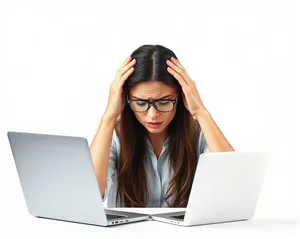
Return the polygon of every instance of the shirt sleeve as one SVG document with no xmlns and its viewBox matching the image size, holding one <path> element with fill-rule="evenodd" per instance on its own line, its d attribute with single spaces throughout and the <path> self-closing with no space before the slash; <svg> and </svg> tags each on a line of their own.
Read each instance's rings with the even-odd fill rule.
<svg viewBox="0 0 300 239">
<path fill-rule="evenodd" d="M 210 151 L 208 147 L 208 145 L 206 141 L 205 137 L 202 130 L 200 132 L 198 144 L 198 156 L 199 158 L 200 154 L 205 153 L 209 153 Z"/>
<path fill-rule="evenodd" d="M 113 182 L 112 177 L 114 176 L 116 169 L 117 157 L 118 153 L 118 149 L 117 144 L 118 138 L 114 129 L 113 134 L 112 141 L 110 151 L 108 169 L 107 176 L 107 180 L 104 194 L 102 198 L 103 203 L 107 198 L 109 193 L 109 191 L 110 189 L 113 184 Z"/>
</svg>

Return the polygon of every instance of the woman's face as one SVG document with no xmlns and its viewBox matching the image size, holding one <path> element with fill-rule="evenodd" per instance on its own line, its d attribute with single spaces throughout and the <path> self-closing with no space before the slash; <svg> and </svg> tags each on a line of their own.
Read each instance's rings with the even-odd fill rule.
<svg viewBox="0 0 300 239">
<path fill-rule="evenodd" d="M 167 85 L 162 83 L 158 81 L 152 81 L 148 82 L 143 82 L 139 83 L 130 89 L 129 90 L 129 99 L 136 100 L 136 98 L 150 100 L 150 101 L 162 98 L 166 96 L 169 96 L 163 99 L 170 99 L 175 100 L 177 95 L 176 87 Z M 169 124 L 172 120 L 175 115 L 177 106 L 177 101 L 172 111 L 168 112 L 161 112 L 157 111 L 153 105 L 145 112 L 134 112 L 137 119 L 150 133 L 157 134 L 164 132 Z M 163 122 L 157 127 L 151 127 L 148 123 L 151 122 Z"/>
</svg>

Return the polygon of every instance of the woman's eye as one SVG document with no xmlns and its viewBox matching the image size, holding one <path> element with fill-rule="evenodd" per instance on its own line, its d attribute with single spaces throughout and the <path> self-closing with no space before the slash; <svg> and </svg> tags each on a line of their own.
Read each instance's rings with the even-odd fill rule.
<svg viewBox="0 0 300 239">
<path fill-rule="evenodd" d="M 161 105 L 166 105 L 170 102 L 168 101 L 159 101 L 158 103 Z"/>
<path fill-rule="evenodd" d="M 137 101 L 137 104 L 140 106 L 144 106 L 148 103 L 141 101 Z"/>
</svg>

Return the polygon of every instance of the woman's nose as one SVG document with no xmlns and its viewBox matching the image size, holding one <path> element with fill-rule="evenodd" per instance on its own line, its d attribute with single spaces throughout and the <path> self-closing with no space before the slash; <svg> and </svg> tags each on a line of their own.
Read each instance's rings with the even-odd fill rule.
<svg viewBox="0 0 300 239">
<path fill-rule="evenodd" d="M 150 109 L 149 107 L 147 114 L 149 114 L 147 115 L 151 117 L 150 118 L 157 115 L 158 113 L 158 112 L 154 106 L 152 105 L 150 105 Z"/>
</svg>

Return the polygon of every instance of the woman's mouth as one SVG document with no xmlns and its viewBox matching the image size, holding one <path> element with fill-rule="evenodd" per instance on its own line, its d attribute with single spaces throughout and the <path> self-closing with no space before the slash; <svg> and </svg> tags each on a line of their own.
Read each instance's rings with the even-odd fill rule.
<svg viewBox="0 0 300 239">
<path fill-rule="evenodd" d="M 147 122 L 147 125 L 152 128 L 156 128 L 161 127 L 159 126 L 163 123 L 162 122 L 158 122 L 154 123 L 150 122 Z"/>
</svg>

